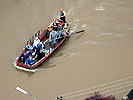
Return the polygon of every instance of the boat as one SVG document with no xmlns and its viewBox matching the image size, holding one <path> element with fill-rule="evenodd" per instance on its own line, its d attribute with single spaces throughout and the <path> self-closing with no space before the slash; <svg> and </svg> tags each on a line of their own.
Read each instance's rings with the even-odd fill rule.
<svg viewBox="0 0 133 100">
<path fill-rule="evenodd" d="M 18 69 L 25 68 L 29 70 L 36 69 L 38 67 L 48 59 L 57 49 L 58 48 L 61 46 L 68 36 L 68 34 L 70 31 L 69 24 L 67 23 L 68 26 L 67 27 L 62 29 L 62 31 L 63 35 L 59 38 L 57 38 L 57 40 L 60 39 L 60 40 L 54 48 L 48 48 L 49 51 L 46 56 L 45 56 L 41 59 L 38 61 L 37 61 L 32 65 L 26 65 L 25 63 L 21 62 L 19 57 L 24 51 L 25 53 L 25 50 L 22 50 L 22 51 L 18 57 L 17 57 L 16 61 L 16 65 L 19 67 L 17 67 Z M 32 37 L 28 42 L 27 40 L 27 45 L 29 42 L 32 46 L 33 44 L 34 40 L 37 36 L 40 41 L 44 41 L 48 40 L 47 33 L 47 32 L 49 28 L 48 26 L 45 30 L 40 30 L 33 36 Z M 49 43 L 48 41 L 47 45 Z"/>
</svg>

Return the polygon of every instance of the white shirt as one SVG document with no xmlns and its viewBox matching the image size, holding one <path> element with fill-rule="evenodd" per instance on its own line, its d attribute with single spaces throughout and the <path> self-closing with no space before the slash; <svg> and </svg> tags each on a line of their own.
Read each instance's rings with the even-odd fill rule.
<svg viewBox="0 0 133 100">
<path fill-rule="evenodd" d="M 36 46 L 40 43 L 40 40 L 39 39 L 35 39 L 33 45 Z"/>
</svg>

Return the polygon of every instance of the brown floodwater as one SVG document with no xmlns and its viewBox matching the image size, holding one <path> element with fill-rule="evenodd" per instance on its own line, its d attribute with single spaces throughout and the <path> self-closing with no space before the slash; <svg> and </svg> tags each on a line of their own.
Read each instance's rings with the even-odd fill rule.
<svg viewBox="0 0 133 100">
<path fill-rule="evenodd" d="M 130 77 L 130 78 L 119 82 L 114 84 L 109 84 L 105 86 L 94 88 L 93 91 L 100 89 L 106 88 L 103 93 L 108 95 L 117 92 L 116 97 L 120 99 L 123 96 L 128 93 L 127 89 L 133 88 L 133 50 L 133 0 L 0 0 L 0 41 L 1 45 L 0 66 L 1 67 L 0 74 L 0 100 L 33 100 L 30 96 L 22 94 L 15 90 L 16 87 L 19 86 L 23 88 L 39 100 L 54 100 L 57 96 L 88 88 L 98 86 L 96 85 L 104 84 L 125 78 Z M 20 53 L 25 45 L 27 40 L 35 33 L 40 29 L 45 29 L 49 24 L 52 21 L 58 16 L 60 12 L 60 8 L 64 8 L 67 14 L 67 20 L 71 26 L 71 31 L 75 32 L 84 29 L 85 31 L 84 33 L 74 34 L 69 38 L 65 42 L 39 69 L 34 73 L 17 70 L 14 66 L 15 59 Z M 88 93 L 77 97 L 63 96 L 71 100 L 76 100 L 88 95 L 91 90 L 83 91 L 81 92 L 83 93 L 87 92 Z M 118 87 L 112 87 L 116 85 Z M 71 96 L 75 96 L 72 93 Z M 108 90 L 115 89 L 112 91 Z"/>
</svg>

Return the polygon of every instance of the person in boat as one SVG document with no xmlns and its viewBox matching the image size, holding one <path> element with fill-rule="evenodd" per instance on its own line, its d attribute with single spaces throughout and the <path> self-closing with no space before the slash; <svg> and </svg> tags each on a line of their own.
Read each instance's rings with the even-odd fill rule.
<svg viewBox="0 0 133 100">
<path fill-rule="evenodd" d="M 35 46 L 34 51 L 33 57 L 37 58 L 38 54 L 40 50 L 41 49 L 37 46 Z"/>
<path fill-rule="evenodd" d="M 30 56 L 25 53 L 27 52 L 23 52 L 19 57 L 20 62 L 26 63 L 25 62 L 29 57 Z"/>
<path fill-rule="evenodd" d="M 58 25 L 58 31 L 60 31 L 64 28 L 63 27 L 60 22 Z"/>
<path fill-rule="evenodd" d="M 52 41 L 55 49 L 56 44 L 57 32 L 53 30 L 51 31 L 53 32 L 50 32 L 49 39 L 50 43 L 50 47 L 52 46 L 51 42 L 52 44 Z"/>
<path fill-rule="evenodd" d="M 40 41 L 38 37 L 37 36 L 34 40 L 33 47 L 37 46 L 36 47 L 37 47 L 38 43 L 39 45 Z"/>
<path fill-rule="evenodd" d="M 49 30 L 52 30 L 53 26 L 53 22 L 52 21 L 48 27 Z"/>
<path fill-rule="evenodd" d="M 57 31 L 57 39 L 58 37 L 57 41 L 60 42 L 61 40 L 62 35 L 62 31 Z"/>
<path fill-rule="evenodd" d="M 58 30 L 58 23 L 59 25 L 58 21 L 55 21 L 53 24 L 53 30 L 56 31 Z"/>
<path fill-rule="evenodd" d="M 46 45 L 45 42 L 41 42 L 36 46 L 40 49 L 37 50 L 45 50 L 46 49 Z"/>
<path fill-rule="evenodd" d="M 38 45 L 37 43 L 37 47 L 40 49 L 38 50 L 42 49 L 42 43 L 41 41 Z"/>
<path fill-rule="evenodd" d="M 45 53 L 41 50 L 40 50 L 37 56 L 37 61 L 39 61 L 41 59 L 45 56 Z"/>
<path fill-rule="evenodd" d="M 57 38 L 61 38 L 62 34 L 62 31 L 57 31 Z"/>
<path fill-rule="evenodd" d="M 44 50 L 46 49 L 46 44 L 47 40 L 41 43 L 41 49 Z"/>
<path fill-rule="evenodd" d="M 64 21 L 62 20 L 60 20 L 60 22 L 59 26 L 63 27 L 62 28 L 62 31 L 65 25 Z"/>
<path fill-rule="evenodd" d="M 66 14 L 64 10 L 62 9 L 64 8 L 61 8 L 60 17 L 60 19 L 64 21 L 65 24 L 66 22 L 66 17 L 65 19 Z"/>
<path fill-rule="evenodd" d="M 34 61 L 31 55 L 26 61 L 26 65 L 28 65 L 29 66 L 34 64 Z"/>
<path fill-rule="evenodd" d="M 60 18 L 56 20 L 53 24 L 53 30 L 58 31 L 58 30 L 62 30 L 64 28 L 62 28 L 64 25 L 63 19 L 62 21 Z"/>
<path fill-rule="evenodd" d="M 41 50 L 45 51 L 45 47 L 46 49 L 45 44 L 46 43 L 41 42 L 36 46 L 34 48 L 34 52 L 32 53 L 32 57 L 36 59 L 37 59 L 38 55 L 39 55 L 40 51 Z"/>
<path fill-rule="evenodd" d="M 33 48 L 31 44 L 30 43 L 23 49 L 25 49 L 27 54 L 30 55 L 32 54 L 33 50 Z"/>
<path fill-rule="evenodd" d="M 52 30 L 51 28 L 48 28 L 46 32 L 46 39 L 50 38 L 49 37 L 49 35 Z"/>
</svg>

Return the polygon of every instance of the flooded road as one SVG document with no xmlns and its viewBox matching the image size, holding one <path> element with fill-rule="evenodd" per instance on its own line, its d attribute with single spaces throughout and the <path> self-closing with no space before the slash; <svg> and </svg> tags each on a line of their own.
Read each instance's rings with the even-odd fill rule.
<svg viewBox="0 0 133 100">
<path fill-rule="evenodd" d="M 1 68 L 0 73 L 0 98 L 3 100 L 33 100 L 30 96 L 22 94 L 15 90 L 16 87 L 19 86 L 25 89 L 39 100 L 46 100 L 44 99 L 53 100 L 57 96 L 88 88 L 129 77 L 133 76 L 133 52 L 133 21 L 133 0 L 53 0 L 55 1 L 49 0 L 0 0 L 0 37 L 1 49 L 0 64 Z M 83 29 L 86 31 L 83 33 L 75 34 L 70 37 L 50 58 L 44 65 L 39 68 L 37 72 L 33 73 L 21 71 L 16 69 L 13 64 L 16 58 L 19 54 L 29 38 L 40 29 L 45 29 L 49 24 L 52 21 L 59 15 L 60 8 L 64 8 L 67 14 L 67 21 L 70 22 L 71 27 L 71 31 L 75 32 Z M 112 92 L 106 94 L 111 94 L 117 92 L 133 88 L 133 78 L 131 78 L 115 84 L 120 84 L 128 81 L 127 87 L 121 86 L 118 87 L 124 87 Z M 121 92 L 123 93 L 116 94 L 117 98 L 125 95 L 128 91 Z M 98 87 L 98 89 L 113 86 L 114 84 L 107 85 L 109 86 Z M 80 96 L 76 98 L 68 98 L 71 99 L 77 99 L 81 98 Z M 90 90 L 86 91 L 89 92 Z"/>
</svg>

